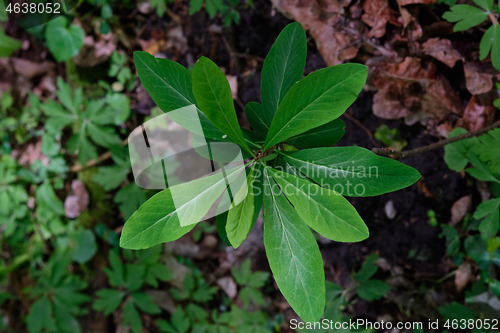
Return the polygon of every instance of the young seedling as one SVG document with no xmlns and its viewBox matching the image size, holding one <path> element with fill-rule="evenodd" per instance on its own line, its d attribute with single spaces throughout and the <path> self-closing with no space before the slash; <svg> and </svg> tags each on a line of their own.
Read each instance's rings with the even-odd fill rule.
<svg viewBox="0 0 500 333">
<path fill-rule="evenodd" d="M 341 242 L 359 242 L 369 237 L 368 228 L 354 208 L 343 196 L 376 196 L 410 186 L 420 178 L 418 171 L 397 161 L 377 155 L 361 147 L 331 147 L 344 133 L 344 123 L 338 119 L 356 99 L 366 81 L 368 70 L 366 66 L 353 63 L 338 65 L 318 70 L 302 78 L 306 59 L 307 48 L 305 31 L 299 23 L 291 23 L 280 33 L 263 64 L 261 89 L 262 103 L 250 102 L 245 106 L 245 112 L 254 132 L 241 129 L 238 123 L 230 88 L 223 72 L 210 60 L 204 57 L 200 58 L 191 72 L 179 64 L 166 59 L 158 59 L 144 52 L 136 52 L 134 56 L 137 70 L 142 83 L 157 105 L 165 112 L 193 105 L 199 109 L 200 122 L 207 139 L 218 141 L 230 140 L 240 146 L 246 160 L 247 193 L 242 199 L 239 193 L 232 193 L 239 203 L 218 218 L 219 229 L 230 244 L 236 248 L 245 240 L 263 206 L 264 230 L 264 244 L 271 270 L 279 288 L 292 307 L 304 321 L 315 321 L 321 319 L 325 306 L 325 281 L 322 256 L 311 229 L 329 239 Z M 144 249 L 160 243 L 174 241 L 190 231 L 198 221 L 189 221 L 180 225 L 179 210 L 174 203 L 172 186 L 156 194 L 140 207 L 127 221 L 121 235 L 120 246 L 130 249 Z M 182 185 L 184 190 L 183 212 L 194 210 L 205 214 L 219 198 L 196 190 L 196 183 L 218 187 L 220 180 L 206 177 Z"/>
</svg>

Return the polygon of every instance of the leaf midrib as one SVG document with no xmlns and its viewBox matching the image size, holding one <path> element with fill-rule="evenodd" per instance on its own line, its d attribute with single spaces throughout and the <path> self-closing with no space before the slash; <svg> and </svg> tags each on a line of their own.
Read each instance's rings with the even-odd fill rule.
<svg viewBox="0 0 500 333">
<path fill-rule="evenodd" d="M 286 239 L 286 243 L 292 256 L 293 264 L 295 268 L 296 273 L 302 277 L 302 274 L 299 274 L 299 270 L 297 269 L 298 265 L 297 264 L 298 260 L 294 254 L 288 235 L 289 234 L 285 231 L 287 230 L 283 221 L 283 219 L 277 204 L 277 202 L 271 188 L 270 194 L 272 198 L 273 202 L 273 210 L 275 210 L 278 216 L 279 221 L 281 225 L 283 232 L 282 234 L 284 234 Z M 303 282 L 303 278 L 299 279 L 299 280 L 303 290 L 305 291 L 306 289 Z M 267 177 L 267 180 L 270 187 L 272 186 L 270 177 Z M 306 300 L 309 306 L 310 309 L 311 307 L 311 303 L 307 297 L 306 296 Z"/>
<path fill-rule="evenodd" d="M 226 121 L 233 133 L 241 144 L 241 139 L 239 134 L 238 136 L 238 132 L 234 129 L 232 122 L 228 119 L 226 114 L 221 106 L 219 99 L 220 98 L 213 98 L 215 99 L 220 112 Z M 206 66 L 204 65 L 202 69 L 208 86 L 209 86 L 212 96 L 216 96 L 207 72 L 206 70 Z M 243 142 L 246 143 L 244 139 L 243 138 Z M 231 98 L 231 102 L 232 104 L 232 100 Z M 241 134 L 241 129 L 240 132 Z"/>
<path fill-rule="evenodd" d="M 344 83 L 345 81 L 354 77 L 360 74 L 362 72 L 360 69 L 360 71 L 345 78 L 343 80 L 332 86 L 319 95 L 317 97 L 301 110 L 294 115 L 291 119 L 281 126 L 281 128 L 268 142 L 272 142 L 293 120 L 304 112 L 319 99 L 329 92 L 333 89 Z M 269 143 L 266 146 L 268 149 Z M 277 109 L 276 114 L 278 111 Z M 334 119 L 330 120 L 333 121 Z M 272 123 L 271 126 L 272 128 Z"/>
<path fill-rule="evenodd" d="M 186 202 L 179 207 L 175 207 L 175 203 L 174 206 L 175 210 L 159 219 L 157 221 L 141 231 L 128 240 L 124 245 L 131 241 L 140 235 L 141 235 L 151 228 L 155 226 L 159 223 L 172 216 L 179 210 L 190 203 L 203 194 L 207 191 L 218 185 L 221 181 L 225 182 L 225 178 L 223 178 L 218 181 L 209 187 L 205 190 L 204 190 L 191 199 Z M 163 227 L 163 231 L 166 226 L 166 222 Z M 168 190 L 170 190 L 169 187 Z"/>
<path fill-rule="evenodd" d="M 187 105 L 195 104 L 194 103 L 185 97 L 181 92 L 176 89 L 171 85 L 167 83 L 167 81 L 155 72 L 151 67 L 146 64 L 142 58 L 143 57 L 138 57 L 138 60 L 152 73 L 162 82 L 179 96 L 187 102 L 189 103 Z M 156 62 L 157 65 L 158 63 L 155 58 L 152 60 Z"/>
<path fill-rule="evenodd" d="M 360 230 L 356 227 L 350 224 L 345 220 L 337 215 L 333 214 L 328 208 L 321 203 L 310 196 L 308 196 L 298 187 L 294 184 L 290 182 L 283 177 L 281 177 L 281 179 L 291 185 L 298 190 L 298 192 L 304 193 L 303 196 L 307 197 L 314 201 L 317 205 L 321 207 L 330 213 L 331 213 L 331 215 L 343 222 L 347 225 L 353 228 L 362 234 L 366 234 Z M 329 225 L 325 223 L 327 226 Z M 310 184 L 313 185 L 315 184 Z"/>
</svg>

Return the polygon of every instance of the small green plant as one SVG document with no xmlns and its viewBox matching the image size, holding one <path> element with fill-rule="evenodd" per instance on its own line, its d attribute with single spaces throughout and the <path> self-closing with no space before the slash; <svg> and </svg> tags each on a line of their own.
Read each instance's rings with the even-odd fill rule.
<svg viewBox="0 0 500 333">
<path fill-rule="evenodd" d="M 222 16 L 223 20 L 224 26 L 229 27 L 233 22 L 238 25 L 240 20 L 240 15 L 237 9 L 243 5 L 246 7 L 253 7 L 253 0 L 229 0 L 226 2 L 222 0 L 190 0 L 189 9 L 189 15 L 192 15 L 200 11 L 204 5 L 207 12 L 210 18 L 214 18 L 218 13 Z"/>
<path fill-rule="evenodd" d="M 488 183 L 494 197 L 479 204 L 473 214 L 465 217 L 462 225 L 456 226 L 441 224 L 442 235 L 446 240 L 446 251 L 453 261 L 455 265 L 460 266 L 469 258 L 476 264 L 480 272 L 480 279 L 473 284 L 470 290 L 466 291 L 465 305 L 455 302 L 440 307 L 439 311 L 446 320 L 487 318 L 491 315 L 489 302 L 497 302 L 500 295 L 500 282 L 495 274 L 495 266 L 500 268 L 500 238 L 498 234 L 500 222 L 500 192 L 498 191 L 500 182 L 500 165 L 497 152 L 497 148 L 500 143 L 500 129 L 494 129 L 483 135 L 459 141 L 445 146 L 445 154 L 444 159 L 450 169 L 459 172 L 465 169 L 468 174 L 477 179 Z M 465 129 L 457 128 L 451 132 L 450 137 L 466 133 Z"/>
<path fill-rule="evenodd" d="M 188 302 L 184 307 L 179 305 L 171 316 L 169 321 L 162 319 L 156 320 L 157 324 L 163 332 L 172 333 L 197 332 L 201 333 L 220 332 L 272 332 L 274 327 L 278 327 L 279 317 L 274 321 L 264 312 L 258 309 L 258 307 L 264 308 L 267 304 L 261 289 L 269 279 L 269 274 L 265 272 L 258 272 L 252 273 L 250 269 L 250 259 L 242 263 L 241 268 L 234 268 L 232 272 L 234 279 L 240 288 L 239 297 L 245 305 L 241 308 L 236 306 L 234 301 L 226 297 L 222 297 L 223 302 L 218 309 L 210 312 L 206 310 L 207 304 L 213 300 L 219 289 L 206 283 L 202 276 L 201 271 L 190 263 L 191 271 L 186 274 L 181 289 L 171 288 L 170 292 L 175 300 Z"/>
<path fill-rule="evenodd" d="M 140 291 L 145 282 L 157 288 L 159 280 L 167 280 L 172 276 L 166 267 L 158 262 L 161 255 L 161 246 L 138 254 L 138 260 L 134 263 L 123 263 L 117 251 L 111 251 L 109 255 L 110 268 L 105 269 L 106 274 L 113 289 L 102 289 L 97 292 L 98 299 L 94 302 L 93 307 L 96 310 L 103 311 L 105 315 L 109 315 L 121 306 L 123 311 L 123 324 L 130 327 L 132 332 L 139 333 L 142 328 L 142 322 L 138 310 L 150 314 L 158 314 L 162 311 L 155 303 L 152 297 Z"/>
<path fill-rule="evenodd" d="M 116 78 L 117 81 L 112 85 L 114 91 L 121 91 L 124 87 L 128 90 L 132 90 L 134 85 L 134 78 L 131 71 L 129 66 L 127 66 L 127 56 L 122 52 L 114 51 L 111 56 L 110 61 L 110 67 L 108 71 L 108 76 Z"/>
<path fill-rule="evenodd" d="M 326 130 L 343 132 L 343 125 L 336 120 L 356 99 L 364 84 L 368 73 L 367 67 L 359 64 L 345 64 L 321 69 L 302 78 L 307 52 L 305 31 L 299 23 L 291 23 L 280 33 L 263 64 L 261 87 L 262 103 L 249 102 L 244 109 L 252 127 L 259 132 L 242 131 L 238 123 L 229 85 L 223 72 L 209 59 L 201 57 L 191 72 L 178 64 L 166 59 L 157 59 L 145 52 L 135 52 L 134 59 L 142 83 L 157 105 L 165 112 L 193 105 L 197 106 L 205 137 L 215 141 L 231 141 L 239 145 L 248 158 L 246 163 L 247 195 L 234 194 L 241 202 L 227 212 L 222 230 L 230 244 L 236 248 L 245 240 L 263 206 L 264 211 L 264 243 L 271 270 L 279 288 L 294 310 L 304 321 L 315 321 L 322 317 L 325 306 L 325 281 L 322 257 L 318 245 L 310 228 L 329 239 L 342 242 L 357 242 L 368 238 L 368 228 L 354 208 L 343 196 L 374 196 L 404 188 L 416 182 L 421 176 L 415 169 L 391 159 L 378 156 L 361 147 L 329 147 L 334 143 L 330 140 L 323 142 L 319 133 Z M 139 208 L 127 221 L 122 231 L 120 246 L 131 249 L 145 249 L 160 243 L 173 241 L 188 233 L 205 215 L 227 186 L 226 180 L 207 177 L 178 185 L 184 195 L 182 210 L 191 212 L 189 221 L 181 226 L 170 187 L 155 195 Z M 236 178 L 234 168 L 227 171 L 225 179 L 231 181 Z M 315 143 L 303 138 L 304 132 L 317 137 Z M 304 143 L 309 148 L 300 150 Z"/>
<path fill-rule="evenodd" d="M 21 47 L 21 42 L 12 38 L 8 36 L 4 33 L 3 27 L 0 26 L 0 58 L 8 57 L 15 51 Z"/>
<path fill-rule="evenodd" d="M 400 131 L 397 128 L 391 129 L 386 125 L 384 124 L 378 127 L 377 127 L 376 131 L 374 135 L 375 139 L 376 139 L 382 142 L 386 145 L 397 151 L 400 151 L 407 146 L 407 140 L 402 139 Z"/>
<path fill-rule="evenodd" d="M 48 22 L 45 31 L 45 40 L 50 51 L 56 60 L 60 62 L 68 60 L 79 53 L 80 50 L 83 45 L 84 33 L 83 29 L 75 25 L 68 25 L 68 20 L 63 16 L 61 16 Z"/>
<path fill-rule="evenodd" d="M 500 129 L 494 129 L 479 137 L 463 140 L 450 144 L 445 147 L 445 152 L 444 159 L 450 169 L 458 172 L 466 168 L 465 171 L 475 178 L 492 184 L 500 184 L 500 160 L 497 152 L 497 148 L 500 143 Z M 482 203 L 478 206 L 473 216 L 476 220 L 481 221 L 478 227 L 478 229 L 486 239 L 496 236 L 499 230 L 500 220 L 500 198 L 493 198 Z M 461 128 L 456 128 L 451 132 L 450 137 L 466 133 L 468 132 Z M 465 168 L 470 163 L 473 167 Z"/>
<path fill-rule="evenodd" d="M 382 281 L 377 279 L 372 279 L 372 277 L 378 270 L 378 266 L 375 264 L 379 257 L 374 253 L 369 256 L 365 260 L 360 271 L 353 275 L 354 280 L 356 283 L 356 291 L 359 297 L 365 300 L 370 301 L 379 299 L 383 297 L 391 288 L 389 285 Z"/>
<path fill-rule="evenodd" d="M 81 308 L 82 304 L 90 301 L 90 297 L 82 292 L 88 285 L 79 277 L 70 273 L 68 266 L 72 259 L 71 253 L 61 251 L 53 254 L 47 264 L 35 272 L 35 276 L 36 285 L 27 289 L 30 298 L 36 299 L 31 308 L 26 320 L 28 328 L 30 333 L 41 332 L 81 332 L 80 326 L 76 317 L 87 312 Z"/>
<path fill-rule="evenodd" d="M 97 150 L 94 144 L 107 148 L 121 144 L 121 139 L 112 126 L 113 125 L 117 126 L 123 122 L 128 118 L 130 111 L 127 98 L 120 94 L 109 94 L 104 99 L 84 100 L 83 95 L 83 91 L 80 87 L 74 90 L 59 77 L 57 83 L 58 88 L 57 95 L 60 103 L 50 100 L 40 106 L 44 113 L 48 118 L 46 122 L 46 128 L 51 132 L 57 132 L 71 125 L 73 134 L 67 143 L 68 150 L 73 153 L 78 153 L 78 157 L 82 166 L 90 160 L 98 157 Z"/>
<path fill-rule="evenodd" d="M 489 19 L 491 22 L 491 26 L 486 30 L 480 42 L 480 60 L 486 59 L 491 50 L 491 60 L 493 67 L 500 71 L 500 24 L 498 20 L 498 15 L 500 12 L 498 4 L 494 5 L 494 0 L 474 0 L 474 3 L 480 7 L 480 8 L 473 6 L 460 4 L 450 7 L 450 11 L 444 13 L 442 17 L 450 22 L 457 22 L 454 27 L 454 31 L 464 31 L 480 24 Z"/>
</svg>

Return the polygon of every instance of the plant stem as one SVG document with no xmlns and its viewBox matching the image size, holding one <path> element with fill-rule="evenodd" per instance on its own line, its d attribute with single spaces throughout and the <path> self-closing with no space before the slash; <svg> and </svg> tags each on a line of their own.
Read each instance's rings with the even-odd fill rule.
<svg viewBox="0 0 500 333">
<path fill-rule="evenodd" d="M 450 138 L 433 143 L 426 146 L 421 147 L 406 151 L 395 151 L 390 148 L 373 148 L 371 151 L 379 155 L 386 156 L 395 159 L 401 159 L 413 156 L 430 151 L 461 140 L 470 138 L 478 136 L 483 134 L 493 129 L 500 127 L 500 120 L 488 126 L 476 131 L 470 132 L 463 134 Z"/>
</svg>

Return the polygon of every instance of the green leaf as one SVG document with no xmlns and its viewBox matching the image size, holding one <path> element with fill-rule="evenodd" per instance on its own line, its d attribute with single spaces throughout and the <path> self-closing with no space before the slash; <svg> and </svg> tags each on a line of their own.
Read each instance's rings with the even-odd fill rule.
<svg viewBox="0 0 500 333">
<path fill-rule="evenodd" d="M 45 38 L 47 42 L 47 46 L 58 62 L 64 61 L 70 59 L 74 56 L 77 55 L 83 45 L 84 31 L 80 27 L 73 25 L 67 27 L 68 21 L 64 16 L 60 16 L 48 22 L 45 32 Z"/>
<path fill-rule="evenodd" d="M 216 218 L 216 226 L 219 236 L 226 246 L 230 246 L 232 245 L 227 236 L 226 228 L 228 212 L 227 211 L 225 212 L 217 215 Z"/>
<path fill-rule="evenodd" d="M 443 18 L 450 22 L 457 22 L 454 27 L 454 31 L 463 31 L 471 28 L 482 23 L 488 16 L 488 12 L 473 6 L 467 5 L 456 5 L 450 8 L 451 11 L 446 12 L 443 14 Z"/>
<path fill-rule="evenodd" d="M 117 251 L 110 251 L 108 256 L 111 269 L 105 268 L 105 272 L 108 277 L 109 281 L 111 285 L 116 287 L 125 285 L 125 273 L 124 266 L 120 257 Z"/>
<path fill-rule="evenodd" d="M 108 148 L 113 145 L 118 145 L 122 142 L 120 138 L 113 128 L 109 127 L 104 127 L 98 126 L 92 123 L 93 122 L 88 122 L 86 127 L 88 134 L 92 139 L 95 143 L 103 147 Z"/>
<path fill-rule="evenodd" d="M 143 190 L 134 183 L 131 183 L 118 190 L 114 198 L 114 202 L 118 204 L 120 211 L 123 215 L 123 219 L 126 220 L 147 200 L 146 196 Z"/>
<path fill-rule="evenodd" d="M 475 3 L 482 8 L 487 11 L 489 11 L 493 10 L 493 0 L 474 0 L 474 4 Z"/>
<path fill-rule="evenodd" d="M 344 136 L 345 132 L 345 123 L 340 119 L 336 119 L 333 121 L 303 133 L 297 136 L 291 138 L 287 140 L 287 143 L 297 147 L 304 148 L 329 147 L 333 145 Z"/>
<path fill-rule="evenodd" d="M 0 25 L 0 58 L 7 57 L 8 57 L 15 51 L 20 48 L 22 44 L 21 42 L 10 37 L 6 35 L 5 34 L 3 29 Z"/>
<path fill-rule="evenodd" d="M 190 321 L 183 310 L 179 305 L 172 315 L 170 319 L 170 323 L 163 321 L 159 321 L 160 327 L 164 332 L 173 333 L 185 333 L 189 332 L 189 329 L 191 325 Z"/>
<path fill-rule="evenodd" d="M 485 239 L 491 238 L 497 234 L 499 229 L 500 217 L 500 198 L 495 198 L 497 199 L 492 199 L 482 202 L 477 208 L 473 215 L 474 219 L 483 219 L 479 226 L 479 230 L 482 234 Z"/>
<path fill-rule="evenodd" d="M 361 284 L 366 282 L 377 272 L 378 268 L 377 264 L 376 266 L 376 261 L 377 261 L 379 257 L 376 253 L 372 253 L 372 254 L 368 256 L 362 266 L 361 270 L 353 276 L 353 277 L 356 282 L 356 283 Z"/>
<path fill-rule="evenodd" d="M 112 289 L 102 289 L 98 291 L 97 290 L 96 294 L 99 298 L 93 303 L 92 307 L 94 310 L 103 311 L 106 316 L 110 314 L 117 309 L 120 304 L 121 304 L 122 300 L 125 295 L 125 293 L 118 290 Z"/>
<path fill-rule="evenodd" d="M 130 249 L 145 249 L 161 243 L 173 241 L 179 238 L 191 230 L 206 214 L 210 208 L 226 188 L 226 181 L 232 182 L 243 170 L 242 168 L 234 168 L 226 171 L 226 177 L 222 177 L 218 174 L 168 188 L 153 196 L 134 213 L 125 224 L 120 239 L 120 246 Z M 186 226 L 180 226 L 179 213 L 183 220 L 188 221 Z M 179 195 L 175 204 L 172 195 L 173 191 Z"/>
<path fill-rule="evenodd" d="M 45 329 L 50 332 L 56 331 L 56 328 L 54 320 L 52 316 L 52 306 L 50 302 L 45 296 L 39 299 L 31 306 L 30 311 L 26 319 L 27 326 L 30 333 L 36 333 L 41 332 Z"/>
<path fill-rule="evenodd" d="M 247 179 L 247 189 L 243 188 L 236 194 L 234 202 L 235 201 L 240 203 L 228 211 L 226 225 L 226 232 L 229 242 L 234 248 L 238 248 L 246 238 L 250 231 L 257 216 L 255 216 L 254 201 L 255 196 L 253 190 L 255 186 L 255 164 L 249 171 Z"/>
<path fill-rule="evenodd" d="M 325 284 L 323 262 L 319 248 L 310 230 L 283 195 L 273 179 L 267 174 L 267 170 L 264 170 L 264 184 L 265 188 L 264 207 L 264 245 L 272 273 L 280 290 L 296 313 L 305 321 L 318 321 L 322 316 L 325 304 Z"/>
<path fill-rule="evenodd" d="M 363 283 L 357 287 L 357 292 L 360 297 L 365 300 L 369 301 L 379 299 L 383 297 L 391 288 L 389 285 L 379 280 L 370 280 L 364 283 Z"/>
<path fill-rule="evenodd" d="M 95 147 L 86 137 L 84 129 L 79 131 L 79 132 L 75 134 L 68 140 L 67 145 L 69 151 L 78 155 L 78 159 L 83 166 L 90 160 L 97 159 L 98 155 Z"/>
<path fill-rule="evenodd" d="M 216 64 L 206 57 L 201 57 L 195 65 L 192 72 L 193 86 L 193 92 L 200 109 L 215 126 L 248 152 L 253 154 L 245 141 L 237 119 L 230 87 L 225 75 Z"/>
<path fill-rule="evenodd" d="M 269 124 L 270 126 L 271 121 L 267 122 L 264 117 L 263 110 L 263 106 L 256 102 L 248 102 L 245 106 L 245 113 L 249 122 L 250 126 L 256 131 L 261 134 L 266 135 L 269 129 Z"/>
<path fill-rule="evenodd" d="M 154 301 L 153 297 L 144 293 L 138 292 L 131 294 L 132 298 L 139 309 L 146 313 L 151 314 L 157 314 L 161 313 L 161 309 L 154 303 Z"/>
<path fill-rule="evenodd" d="M 125 275 L 124 286 L 130 291 L 135 291 L 141 288 L 145 281 L 144 279 L 145 267 L 144 265 L 134 264 L 125 264 Z"/>
<path fill-rule="evenodd" d="M 64 304 L 60 302 L 56 299 L 53 300 L 54 312 L 54 317 L 55 317 L 59 332 L 70 332 L 79 333 L 81 332 L 81 328 L 79 324 L 77 319 L 73 316 L 70 309 Z"/>
<path fill-rule="evenodd" d="M 269 172 L 296 210 L 299 216 L 313 229 L 326 238 L 341 242 L 356 242 L 366 239 L 369 235 L 368 229 L 359 215 L 352 205 L 341 195 L 312 183 L 308 180 L 305 180 L 283 172 L 269 169 Z"/>
<path fill-rule="evenodd" d="M 101 185 L 105 191 L 109 191 L 114 189 L 118 187 L 126 180 L 128 175 L 130 172 L 130 168 L 125 168 L 121 166 L 111 166 L 107 167 L 99 167 L 97 171 L 92 178 L 93 181 Z"/>
<path fill-rule="evenodd" d="M 484 60 L 491 51 L 491 61 L 494 68 L 500 71 L 500 26 L 497 24 L 492 24 L 484 34 L 481 40 L 480 45 L 480 60 Z"/>
<path fill-rule="evenodd" d="M 123 310 L 123 324 L 126 325 L 130 326 L 132 333 L 140 333 L 142 329 L 142 324 L 140 316 L 137 310 L 134 306 L 134 302 L 132 300 L 128 300 L 125 304 Z"/>
<path fill-rule="evenodd" d="M 344 195 L 358 197 L 375 196 L 394 191 L 410 186 L 420 178 L 419 172 L 413 168 L 392 159 L 379 156 L 366 149 L 358 147 L 333 147 L 331 148 L 319 148 L 307 149 L 291 153 L 284 154 L 284 159 L 297 168 L 299 172 L 310 178 L 321 186 L 332 190 Z"/>
<path fill-rule="evenodd" d="M 472 151 L 479 156 L 479 158 L 490 166 L 491 170 L 500 175 L 500 154 L 497 153 L 497 150 L 500 145 L 500 128 L 492 130 L 478 138 L 480 144 L 477 144 L 472 147 Z"/>
<path fill-rule="evenodd" d="M 134 60 L 139 77 L 144 87 L 158 107 L 164 112 L 168 112 L 176 109 L 195 104 L 195 99 L 192 90 L 191 73 L 181 65 L 168 59 L 155 58 L 147 52 L 139 51 L 134 52 L 134 53 Z"/>
<path fill-rule="evenodd" d="M 64 215 L 64 207 L 62 203 L 56 195 L 50 183 L 49 182 L 43 182 L 36 190 L 37 215 L 47 217 L 52 215 L 50 214 L 60 215 Z"/>
<path fill-rule="evenodd" d="M 366 81 L 368 70 L 366 66 L 358 64 L 342 64 L 315 71 L 292 86 L 279 105 L 269 130 L 263 150 L 267 149 L 291 137 L 332 121 L 340 116 L 356 99 Z"/>
<path fill-rule="evenodd" d="M 58 132 L 64 127 L 75 122 L 78 118 L 77 115 L 68 112 L 58 103 L 52 100 L 50 100 L 40 106 L 45 114 L 49 117 L 45 125 L 47 129 L 51 132 Z"/>
<path fill-rule="evenodd" d="M 307 43 L 305 30 L 300 23 L 296 22 L 287 25 L 281 32 L 275 41 L 265 59 L 262 70 L 261 85 L 261 95 L 262 101 L 261 116 L 268 127 L 271 123 L 274 115 L 280 103 L 285 95 L 294 84 L 301 79 L 304 71 L 307 53 Z"/>
<path fill-rule="evenodd" d="M 438 309 L 439 313 L 446 319 L 454 319 L 462 320 L 474 319 L 478 316 L 471 310 L 465 306 L 457 302 L 454 302 L 441 306 Z"/>
<path fill-rule="evenodd" d="M 61 102 L 70 112 L 74 114 L 78 114 L 82 105 L 83 101 L 83 91 L 81 88 L 73 89 L 60 77 L 58 77 L 57 82 L 57 88 L 58 86 L 57 95 L 58 98 Z"/>
<path fill-rule="evenodd" d="M 467 158 L 475 168 L 467 168 L 466 171 L 467 172 L 474 177 L 480 180 L 500 183 L 500 180 L 497 175 L 494 174 L 487 164 L 483 163 L 471 150 L 466 153 Z"/>
<path fill-rule="evenodd" d="M 469 162 L 469 161 L 466 155 L 468 151 L 478 143 L 478 138 L 469 138 L 452 143 L 445 146 L 444 160 L 449 168 L 452 170 L 459 172 L 465 168 Z M 449 138 L 451 138 L 468 132 L 465 129 L 457 127 L 449 134 Z"/>
<path fill-rule="evenodd" d="M 189 14 L 190 16 L 194 14 L 195 13 L 199 12 L 201 9 L 203 4 L 203 0 L 190 0 L 189 5 Z"/>
<path fill-rule="evenodd" d="M 79 263 L 84 263 L 90 260 L 94 256 L 97 251 L 97 246 L 95 236 L 92 231 L 84 229 L 79 229 L 69 236 L 71 240 L 73 249 L 73 260 Z"/>
</svg>

